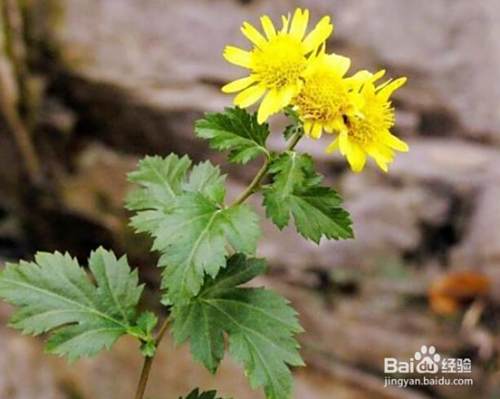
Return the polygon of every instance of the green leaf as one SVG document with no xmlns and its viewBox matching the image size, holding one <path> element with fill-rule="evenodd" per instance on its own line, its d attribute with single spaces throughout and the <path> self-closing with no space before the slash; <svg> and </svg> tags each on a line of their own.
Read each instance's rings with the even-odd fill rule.
<svg viewBox="0 0 500 399">
<path fill-rule="evenodd" d="M 228 208 L 224 206 L 225 189 L 224 184 L 225 176 L 221 175 L 219 169 L 208 162 L 195 165 L 188 177 L 189 159 L 170 156 L 162 160 L 156 158 L 140 165 L 139 171 L 131 174 L 134 181 L 140 185 L 140 194 L 132 194 L 133 199 L 129 204 L 129 208 L 137 212 L 130 223 L 137 231 L 149 233 L 154 238 L 153 248 L 161 253 L 159 265 L 165 268 L 162 284 L 168 291 L 162 302 L 187 300 L 198 293 L 206 274 L 214 277 L 225 265 L 229 245 L 236 251 L 248 254 L 255 253 L 258 238 L 260 234 L 257 215 L 246 205 L 239 205 Z M 144 198 L 153 193 L 154 200 L 137 201 L 136 198 Z M 167 177 L 159 179 L 158 175 Z"/>
<path fill-rule="evenodd" d="M 155 355 L 157 348 L 156 344 L 155 344 L 154 340 L 149 340 L 144 342 L 143 342 L 140 349 L 143 356 L 146 357 L 152 357 Z"/>
<path fill-rule="evenodd" d="M 138 169 L 128 174 L 129 181 L 139 184 L 142 189 L 132 192 L 127 199 L 127 208 L 133 211 L 138 210 L 149 209 L 168 210 L 172 205 L 176 196 L 182 192 L 181 188 L 188 170 L 191 165 L 190 159 L 186 156 L 179 158 L 176 154 L 171 154 L 165 158 L 157 156 L 147 156 L 139 162 Z"/>
<path fill-rule="evenodd" d="M 145 336 L 150 336 L 152 333 L 158 322 L 158 317 L 153 313 L 149 311 L 143 313 L 138 317 L 137 322 L 137 327 L 143 332 Z"/>
<path fill-rule="evenodd" d="M 217 397 L 217 394 L 215 390 L 203 392 L 200 392 L 198 388 L 194 390 L 193 390 L 189 395 L 184 398 L 187 399 L 222 399 L 219 397 Z M 183 399 L 181 396 L 179 399 Z"/>
<path fill-rule="evenodd" d="M 224 354 L 224 332 L 229 336 L 229 350 L 233 357 L 243 365 L 252 387 L 264 386 L 268 399 L 287 399 L 290 395 L 292 384 L 291 374 L 287 365 L 302 366 L 303 362 L 298 352 L 298 344 L 293 335 L 302 331 L 294 311 L 285 299 L 270 291 L 260 288 L 244 288 L 240 286 L 266 270 L 265 261 L 258 259 L 247 259 L 244 255 L 238 254 L 228 259 L 227 267 L 215 278 L 208 278 L 199 294 L 186 305 L 173 307 L 173 332 L 176 342 L 180 344 L 189 339 L 194 358 L 201 362 L 214 374 Z"/>
<path fill-rule="evenodd" d="M 286 140 L 290 140 L 289 139 L 296 134 L 304 135 L 303 125 L 297 112 L 293 108 L 289 106 L 284 111 L 286 116 L 293 122 L 289 125 L 287 125 L 283 133 Z"/>
<path fill-rule="evenodd" d="M 322 177 L 315 172 L 314 165 L 311 156 L 298 154 L 294 152 L 287 152 L 276 159 L 270 165 L 269 172 L 273 177 L 272 184 L 264 188 L 264 204 L 267 216 L 281 229 L 288 225 L 291 215 L 293 216 L 297 230 L 301 235 L 317 243 L 324 237 L 328 239 L 344 239 L 353 237 L 352 224 L 349 214 L 342 207 L 342 199 L 334 189 L 320 185 Z"/>
<path fill-rule="evenodd" d="M 144 287 L 138 284 L 137 270 L 132 272 L 125 257 L 117 259 L 113 253 L 100 248 L 91 254 L 89 264 L 95 284 L 88 278 L 84 269 L 80 267 L 75 259 L 57 252 L 53 254 L 40 252 L 35 257 L 35 262 L 26 262 L 22 261 L 18 264 L 10 264 L 0 273 L 0 297 L 20 308 L 10 319 L 10 325 L 26 334 L 37 335 L 47 332 L 51 332 L 47 345 L 48 352 L 60 355 L 67 355 L 71 361 L 81 357 L 94 355 L 104 348 L 109 348 L 121 336 L 127 333 L 135 321 L 137 305 Z"/>
<path fill-rule="evenodd" d="M 129 181 L 138 184 L 139 188 L 133 191 L 127 196 L 126 203 L 126 208 L 137 213 L 131 219 L 131 225 L 139 232 L 148 233 L 155 230 L 164 212 L 168 212 L 175 204 L 175 200 L 178 195 L 182 193 L 182 189 L 188 169 L 191 165 L 191 160 L 186 156 L 179 158 L 176 154 L 171 154 L 165 158 L 157 156 L 147 156 L 139 162 L 138 169 L 128 174 Z"/>
<path fill-rule="evenodd" d="M 222 151 L 229 150 L 229 161 L 244 164 L 262 154 L 268 154 L 266 147 L 266 140 L 269 134 L 269 128 L 267 124 L 258 124 L 256 114 L 252 115 L 240 108 L 236 107 L 234 108 L 226 108 L 223 113 L 209 113 L 205 114 L 204 118 L 197 121 L 195 126 L 195 130 L 199 138 L 208 139 L 212 148 Z"/>
<path fill-rule="evenodd" d="M 168 298 L 172 301 L 176 302 L 188 299 L 198 293 L 203 282 L 205 274 L 215 277 L 226 264 L 227 244 L 231 245 L 234 250 L 249 254 L 255 253 L 257 241 L 260 231 L 258 225 L 258 216 L 246 205 L 240 205 L 229 208 L 221 208 L 201 194 L 197 193 L 188 193 L 178 198 L 178 205 L 173 212 L 165 216 L 158 229 L 155 233 L 154 249 L 162 253 L 159 264 L 166 267 L 164 275 L 164 286 L 167 290 Z"/>
<path fill-rule="evenodd" d="M 153 313 L 148 311 L 141 314 L 137 319 L 136 325 L 128 329 L 128 334 L 133 336 L 137 338 L 141 341 L 141 353 L 146 357 L 151 357 L 155 355 L 157 345 L 153 336 L 153 331 L 156 326 L 158 322 L 158 317 Z"/>
<path fill-rule="evenodd" d="M 291 207 L 293 200 L 294 193 L 300 192 L 306 185 L 310 186 L 318 184 L 322 179 L 314 172 L 314 164 L 311 157 L 293 152 L 288 152 L 273 160 L 269 168 L 269 172 L 273 177 L 273 183 L 271 187 L 266 187 L 264 191 L 264 195 L 267 214 L 280 229 L 284 228 L 289 223 Z"/>
<path fill-rule="evenodd" d="M 225 197 L 225 175 L 221 175 L 219 167 L 214 167 L 210 162 L 206 161 L 195 166 L 191 173 L 188 181 L 184 185 L 184 189 L 185 191 L 194 193 L 199 192 L 214 203 L 222 205 Z"/>
</svg>

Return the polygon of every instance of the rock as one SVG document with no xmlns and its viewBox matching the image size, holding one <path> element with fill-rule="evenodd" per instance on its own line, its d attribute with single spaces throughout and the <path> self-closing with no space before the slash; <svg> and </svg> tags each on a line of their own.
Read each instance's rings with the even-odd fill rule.
<svg viewBox="0 0 500 399">
<path fill-rule="evenodd" d="M 75 162 L 76 173 L 64 176 L 59 181 L 62 199 L 65 206 L 68 210 L 78 213 L 97 223 L 101 224 L 113 232 L 123 228 L 125 212 L 123 208 L 124 199 L 131 185 L 127 182 L 127 174 L 137 167 L 138 158 L 117 152 L 94 142 L 81 151 Z"/>
<path fill-rule="evenodd" d="M 308 1 L 314 20 L 324 13 L 333 14 L 337 29 L 329 49 L 351 55 L 354 68 L 387 68 L 389 76 L 407 75 L 410 83 L 394 97 L 398 107 L 396 132 L 410 140 L 411 152 L 399 155 L 387 176 L 370 164 L 362 175 L 351 174 L 342 156 L 323 154 L 329 135 L 319 141 L 305 140 L 297 147 L 314 155 L 327 183 L 340 190 L 353 217 L 356 239 L 343 242 L 323 242 L 320 247 L 299 237 L 292 226 L 281 232 L 266 220 L 258 254 L 266 256 L 273 267 L 265 284 L 277 286 L 297 307 L 307 332 L 302 338 L 309 368 L 297 372 L 297 399 L 347 398 L 423 398 L 427 395 L 406 390 L 388 391 L 381 386 L 383 356 L 410 357 L 421 344 L 436 344 L 443 352 L 458 353 L 471 350 L 454 324 L 429 318 L 424 302 L 428 269 L 481 269 L 498 287 L 500 250 L 498 245 L 500 160 L 500 86 L 490 83 L 500 65 L 498 36 L 500 12 L 495 0 L 477 2 L 437 0 L 424 5 L 410 0 Z M 220 85 L 243 74 L 241 70 L 225 63 L 220 54 L 225 44 L 245 45 L 238 28 L 243 20 L 256 22 L 260 14 L 269 13 L 275 17 L 298 4 L 294 1 L 193 0 L 188 2 L 117 0 L 51 0 L 44 2 L 30 1 L 36 9 L 32 32 L 51 32 L 50 50 L 56 43 L 61 59 L 53 60 L 49 99 L 41 122 L 46 130 L 68 133 L 68 146 L 80 153 L 68 172 L 59 179 L 63 208 L 58 217 L 42 215 L 59 234 L 71 229 L 75 244 L 87 256 L 87 246 L 109 242 L 94 232 L 97 224 L 131 253 L 146 248 L 122 238 L 126 215 L 120 208 L 128 187 L 124 175 L 144 153 L 164 155 L 169 152 L 189 153 L 195 160 L 213 156 L 206 143 L 193 136 L 193 123 L 205 110 L 220 110 L 232 100 L 220 92 Z M 134 388 L 140 364 L 136 343 L 123 338 L 113 351 L 69 367 L 62 360 L 43 357 L 39 341 L 0 328 L 0 342 L 10 352 L 0 360 L 0 397 L 12 398 L 126 398 Z M 187 346 L 177 350 L 166 338 L 154 370 L 148 395 L 177 397 L 197 385 L 220 388 L 221 393 L 243 399 L 263 396 L 249 389 L 238 365 L 226 359 L 216 380 L 191 360 Z M 233 199 L 256 168 L 258 161 L 247 167 L 223 167 L 232 174 L 228 196 Z M 335 273 L 341 269 L 356 273 L 353 285 L 357 295 L 331 294 Z M 394 264 L 407 272 L 407 285 L 378 280 L 384 266 Z M 15 168 L 16 163 L 7 135 L 0 134 L 0 157 Z M 2 187 L 14 191 L 19 179 L 12 168 L 0 168 Z M 278 132 L 269 138 L 274 150 L 284 145 Z M 54 23 L 48 16 L 47 5 L 61 10 Z M 30 386 L 17 377 L 26 367 Z M 287 123 L 276 118 L 272 122 L 277 132 Z M 58 249 L 64 250 L 65 240 L 56 233 Z M 80 229 L 86 220 L 93 228 Z M 438 393 L 442 396 L 456 397 L 455 393 Z M 257 196 L 252 204 L 261 206 Z"/>
<path fill-rule="evenodd" d="M 456 331 L 453 323 L 445 323 L 428 317 L 425 310 L 416 307 L 409 309 L 407 301 L 411 299 L 385 286 L 373 287 L 373 276 L 367 276 L 360 281 L 360 288 L 356 295 L 349 297 L 333 296 L 333 303 L 313 292 L 285 284 L 274 279 L 267 280 L 267 284 L 278 290 L 290 300 L 299 313 L 301 322 L 306 331 L 301 338 L 304 353 L 309 364 L 321 369 L 325 367 L 342 381 L 357 381 L 357 386 L 363 389 L 364 397 L 418 398 L 421 393 L 406 389 L 394 391 L 383 387 L 383 379 L 373 379 L 374 376 L 384 375 L 384 357 L 394 357 L 401 360 L 412 358 L 421 345 L 431 343 L 436 346 L 441 354 L 451 356 L 462 351 L 468 345 Z M 486 384 L 479 382 L 471 391 L 471 387 L 460 387 L 456 390 L 443 396 L 448 398 L 465 397 L 484 388 Z M 474 381 L 479 381 L 479 368 L 483 366 L 476 362 Z M 422 277 L 414 276 L 412 283 L 417 284 L 424 283 Z M 401 311 L 406 315 L 403 319 L 400 315 Z M 432 396 L 433 387 L 428 393 Z"/>
<path fill-rule="evenodd" d="M 182 92 L 183 96 L 187 96 L 184 100 L 178 96 L 178 88 L 173 92 L 165 91 L 160 97 L 168 99 L 167 103 L 162 105 L 151 102 L 159 95 L 154 91 L 145 92 L 143 98 L 138 94 L 146 89 L 138 86 L 135 91 L 123 86 L 100 81 L 95 81 L 87 77 L 83 78 L 74 72 L 70 74 L 62 73 L 58 81 L 61 85 L 58 90 L 65 91 L 67 87 L 72 87 L 66 96 L 66 100 L 69 105 L 79 115 L 76 132 L 74 136 L 80 138 L 89 137 L 93 140 L 99 140 L 122 151 L 134 154 L 160 154 L 165 155 L 171 152 L 176 152 L 182 154 L 188 153 L 195 158 L 199 158 L 207 152 L 208 145 L 202 140 L 195 137 L 193 129 L 194 122 L 201 117 L 203 109 L 199 108 L 196 104 L 188 105 L 195 97 L 207 105 L 211 101 L 205 97 L 199 97 L 197 88 L 194 94 L 187 90 Z"/>
<path fill-rule="evenodd" d="M 2 348 L 2 355 L 0 358 L 0 397 L 7 399 L 65 399 L 66 395 L 58 386 L 56 382 L 56 377 L 53 369 L 46 367 L 47 363 L 42 350 L 35 340 L 30 340 L 11 330 L 8 330 L 3 326 L 5 322 L 5 315 L 9 313 L 7 306 L 2 303 L 0 306 L 0 345 Z"/>
<path fill-rule="evenodd" d="M 55 98 L 48 98 L 43 105 L 43 109 L 41 110 L 40 125 L 45 130 L 51 132 L 55 132 L 63 136 L 69 136 L 74 130 L 77 117 L 73 111 L 68 108 L 59 100 Z"/>
<path fill-rule="evenodd" d="M 489 78 L 500 66 L 500 43 L 495 39 L 500 33 L 500 27 L 497 23 L 500 13 L 496 0 L 485 0 L 476 5 L 466 0 L 455 1 L 451 9 L 447 0 L 439 0 L 425 5 L 409 0 L 393 0 L 382 2 L 374 0 L 364 0 L 353 3 L 347 0 L 338 1 L 333 4 L 323 0 L 316 0 L 311 7 L 316 10 L 333 14 L 337 23 L 336 34 L 339 39 L 370 49 L 393 76 L 398 68 L 410 78 L 409 87 L 418 86 L 421 82 L 434 89 L 435 101 L 432 107 L 441 106 L 449 109 L 466 130 L 469 137 L 477 137 L 484 134 L 498 143 L 500 139 L 498 132 L 500 127 L 500 86 L 491 86 Z"/>
<path fill-rule="evenodd" d="M 81 360 L 71 366 L 64 360 L 43 353 L 40 340 L 22 336 L 17 332 L 0 326 L 0 345 L 5 349 L 0 361 L 0 392 L 2 399 L 65 399 L 76 398 L 87 399 L 104 398 L 108 399 L 129 398 L 135 389 L 142 362 L 136 342 L 132 339 L 126 338 L 120 339 L 110 352 L 105 352 L 94 358 Z M 183 396 L 196 387 L 203 389 L 216 389 L 225 397 L 235 397 L 243 399 L 265 398 L 261 391 L 251 389 L 240 367 L 227 356 L 223 362 L 216 376 L 212 375 L 200 365 L 192 360 L 188 345 L 176 348 L 168 335 L 161 346 L 153 368 L 147 392 L 148 397 L 166 398 Z M 346 384 L 345 378 L 336 377 L 326 370 L 318 375 L 312 366 L 299 372 L 296 377 L 295 399 L 328 399 L 333 393 L 337 397 L 354 398 L 363 396 L 366 388 Z M 3 326 L 10 311 L 5 305 L 0 304 L 0 319 Z M 394 398 L 391 396 L 375 396 L 384 399 Z"/>
<path fill-rule="evenodd" d="M 466 270 L 477 271 L 485 273 L 490 278 L 493 287 L 498 287 L 500 283 L 500 244 L 498 238 L 500 235 L 500 203 L 499 204 L 500 193 L 498 179 L 485 186 L 477 196 L 470 219 L 461 241 L 451 249 L 450 256 L 450 262 L 452 269 L 461 271 Z M 500 293 L 497 289 L 493 289 L 491 293 L 491 298 L 496 304 L 500 304 Z"/>
<path fill-rule="evenodd" d="M 496 189 L 487 189 L 490 185 L 497 187 L 500 151 L 492 147 L 451 139 L 421 139 L 410 141 L 411 152 L 398 155 L 387 176 L 372 165 L 361 174 L 346 173 L 335 178 L 330 174 L 327 183 L 338 189 L 344 196 L 347 208 L 352 214 L 356 236 L 355 240 L 323 242 L 319 248 L 297 236 L 292 227 L 280 233 L 270 224 L 263 224 L 268 238 L 261 243 L 262 254 L 269 258 L 272 264 L 287 266 L 292 270 L 297 267 L 301 270 L 313 268 L 330 269 L 340 266 L 353 266 L 365 268 L 372 268 L 391 259 L 396 261 L 413 260 L 420 262 L 425 258 L 439 256 L 445 263 L 447 251 L 456 246 L 455 252 L 468 254 L 474 258 L 473 264 L 485 263 L 480 254 L 494 260 L 497 245 L 492 243 L 500 234 L 496 229 L 497 223 L 490 223 L 492 215 L 500 214 L 496 209 Z M 342 161 L 329 162 L 323 158 L 318 158 L 323 165 L 335 165 Z M 482 199 L 486 194 L 475 195 L 486 189 L 489 199 Z M 471 216 L 470 209 L 477 209 Z M 473 225 L 467 228 L 469 219 Z M 462 258 L 457 253 L 453 258 Z"/>
<path fill-rule="evenodd" d="M 207 145 L 192 135 L 192 123 L 205 110 L 219 110 L 231 101 L 218 90 L 222 83 L 239 76 L 240 71 L 223 61 L 221 51 L 226 43 L 244 44 L 238 28 L 243 20 L 255 22 L 259 14 L 266 13 L 276 16 L 285 9 L 294 9 L 295 3 L 285 0 L 277 2 L 255 1 L 248 5 L 228 0 L 212 2 L 204 0 L 175 4 L 153 1 L 140 5 L 131 0 L 123 0 L 104 3 L 94 0 L 83 4 L 76 0 L 59 0 L 64 14 L 52 33 L 60 46 L 73 102 L 82 110 L 81 119 L 99 122 L 100 128 L 93 135 L 101 135 L 106 142 L 131 152 L 188 152 L 198 158 L 205 156 Z M 493 140 L 500 124 L 499 114 L 500 92 L 488 79 L 500 64 L 498 44 L 487 32 L 495 31 L 495 17 L 498 12 L 493 0 L 484 0 L 479 7 L 464 0 L 456 1 L 451 13 L 446 0 L 439 0 L 423 7 L 408 1 L 377 2 L 368 0 L 358 2 L 313 0 L 308 5 L 315 18 L 325 13 L 334 15 L 336 32 L 331 46 L 352 55 L 355 68 L 385 65 L 391 76 L 401 73 L 410 76 L 409 84 L 397 97 L 401 119 L 399 129 L 407 134 L 417 130 L 422 134 L 447 136 L 460 134 L 472 138 L 486 135 Z M 456 198 L 465 203 L 481 188 L 497 162 L 499 150 L 450 137 L 443 139 L 411 139 L 411 152 L 398 156 L 387 181 L 372 171 L 362 184 L 372 188 L 347 197 L 347 206 L 353 213 L 357 240 L 338 243 L 324 243 L 317 252 L 314 246 L 296 239 L 293 230 L 279 238 L 289 249 L 287 253 L 272 243 L 264 242 L 262 252 L 276 264 L 298 265 L 302 268 L 356 265 L 371 267 L 382 259 L 401 259 L 419 249 L 425 239 L 421 224 L 444 225 Z M 346 170 L 345 161 L 338 156 L 328 156 L 323 153 L 324 142 L 305 141 L 299 148 L 312 153 L 326 172 Z M 356 178 L 346 177 L 343 189 L 348 193 Z M 273 149 L 283 145 L 278 134 L 271 137 Z M 264 228 L 272 235 L 276 230 L 270 225 Z M 475 18 L 470 24 L 462 21 L 471 15 Z M 402 188 L 384 186 L 402 183 Z M 413 40 L 417 32 L 420 40 Z M 384 187 L 373 187 L 381 182 Z"/>
<path fill-rule="evenodd" d="M 314 269 L 331 270 L 336 267 L 371 269 L 377 267 L 382 263 L 390 261 L 402 261 L 405 254 L 417 251 L 426 239 L 422 234 L 421 224 L 439 225 L 445 222 L 450 203 L 448 198 L 419 187 L 405 187 L 404 189 L 364 186 L 363 192 L 351 197 L 347 197 L 346 208 L 351 212 L 356 238 L 352 240 L 342 241 L 324 241 L 318 246 L 298 236 L 293 226 L 280 233 L 275 226 L 264 222 L 266 237 L 260 245 L 261 254 L 267 257 L 271 264 L 285 268 L 292 274 L 296 273 L 295 269 L 303 270 Z"/>
<path fill-rule="evenodd" d="M 362 399 L 369 397 L 372 399 L 425 399 L 428 397 L 409 390 L 385 388 L 376 377 L 353 368 L 347 367 L 340 364 L 324 361 L 314 360 L 314 366 L 320 369 L 316 375 L 298 372 L 298 379 L 295 390 L 295 397 L 302 399 L 331 399 L 333 396 L 337 399 Z M 317 396 L 311 395 L 311 387 Z"/>
<path fill-rule="evenodd" d="M 335 242 L 326 242 L 319 248 L 318 253 L 324 267 L 342 266 L 373 267 L 383 262 L 401 259 L 404 254 L 416 250 L 423 239 L 421 235 L 420 224 L 427 216 L 429 200 L 433 196 L 424 190 L 417 188 L 400 190 L 396 189 L 375 188 L 366 190 L 363 194 L 347 201 L 346 207 L 352 213 L 355 236 L 354 240 Z M 430 211 L 435 212 L 442 218 L 442 212 L 446 211 L 446 204 L 438 200 L 433 204 L 437 207 Z"/>
<path fill-rule="evenodd" d="M 255 22 L 260 14 L 269 13 L 275 18 L 285 10 L 294 10 L 295 2 L 284 0 L 275 2 L 255 1 L 249 6 L 230 0 L 209 1 L 201 0 L 171 4 L 155 0 L 139 4 L 131 0 L 123 0 L 104 3 L 94 0 L 83 3 L 76 0 L 59 0 L 63 12 L 53 36 L 60 42 L 63 57 L 72 72 L 88 79 L 128 89 L 139 96 L 143 102 L 169 109 L 187 107 L 198 109 L 218 109 L 230 99 L 219 94 L 216 86 L 242 74 L 222 60 L 221 51 L 226 43 L 244 44 L 238 29 L 242 20 Z M 375 0 L 363 0 L 355 3 L 345 0 L 335 1 L 315 0 L 307 3 L 315 19 L 324 14 L 333 15 L 336 26 L 332 49 L 353 54 L 356 69 L 384 65 L 392 76 L 398 73 L 409 75 L 408 96 L 403 89 L 399 97 L 427 116 L 430 111 L 439 118 L 448 115 L 452 125 L 440 124 L 446 128 L 463 128 L 467 137 L 486 137 L 498 143 L 500 122 L 500 88 L 489 80 L 500 67 L 500 45 L 496 39 L 500 29 L 496 22 L 500 16 L 496 0 L 485 0 L 477 5 L 465 0 L 455 1 L 452 10 L 446 0 L 438 0 L 424 6 L 409 0 L 392 0 L 381 3 Z"/>
<path fill-rule="evenodd" d="M 397 156 L 388 176 L 391 179 L 398 179 L 407 183 L 416 182 L 439 185 L 454 189 L 465 194 L 476 190 L 487 183 L 498 174 L 498 168 L 500 161 L 500 151 L 495 147 L 453 139 L 429 139 L 409 140 L 410 152 Z"/>
<path fill-rule="evenodd" d="M 500 236 L 500 189 L 497 182 L 488 186 L 479 194 L 474 206 L 470 224 L 468 226 L 463 239 L 456 247 L 452 249 L 451 259 L 453 264 L 457 267 L 468 268 L 479 268 L 490 265 L 500 265 L 500 243 L 498 239 Z"/>
</svg>

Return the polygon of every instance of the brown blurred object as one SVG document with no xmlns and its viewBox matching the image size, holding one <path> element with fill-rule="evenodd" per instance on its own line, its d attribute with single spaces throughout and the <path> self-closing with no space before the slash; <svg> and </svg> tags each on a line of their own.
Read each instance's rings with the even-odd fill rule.
<svg viewBox="0 0 500 399">
<path fill-rule="evenodd" d="M 432 283 L 428 293 L 431 308 L 436 313 L 442 315 L 450 315 L 455 313 L 461 309 L 466 305 L 477 299 L 486 297 L 490 293 L 491 285 L 490 279 L 486 276 L 477 272 L 467 271 L 456 272 L 445 275 Z"/>
<path fill-rule="evenodd" d="M 24 40 L 24 29 L 21 5 L 15 0 L 4 0 L 0 8 L 0 65 L 0 114 L 5 120 L 7 126 L 15 141 L 26 172 L 32 184 L 40 184 L 42 180 L 41 162 L 34 147 L 31 129 L 31 121 L 34 112 L 33 108 L 35 95 L 34 86 L 36 80 L 29 75 L 27 60 L 27 51 Z"/>
</svg>

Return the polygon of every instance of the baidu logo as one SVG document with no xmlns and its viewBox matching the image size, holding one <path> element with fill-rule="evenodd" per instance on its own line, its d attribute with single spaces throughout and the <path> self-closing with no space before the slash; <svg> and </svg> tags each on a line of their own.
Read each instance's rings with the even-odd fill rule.
<svg viewBox="0 0 500 399">
<path fill-rule="evenodd" d="M 428 347 L 423 344 L 419 351 L 416 352 L 414 356 L 415 361 L 417 361 L 416 368 L 416 373 L 429 373 L 433 374 L 438 372 L 440 370 L 440 366 L 441 356 L 436 352 L 436 348 L 432 345 Z"/>
<path fill-rule="evenodd" d="M 468 358 L 448 358 L 441 355 L 437 352 L 435 346 L 422 345 L 419 351 L 415 352 L 414 356 L 407 360 L 400 360 L 396 358 L 388 357 L 384 358 L 384 373 L 410 374 L 423 374 L 450 373 L 471 373 L 472 369 L 471 360 Z"/>
</svg>

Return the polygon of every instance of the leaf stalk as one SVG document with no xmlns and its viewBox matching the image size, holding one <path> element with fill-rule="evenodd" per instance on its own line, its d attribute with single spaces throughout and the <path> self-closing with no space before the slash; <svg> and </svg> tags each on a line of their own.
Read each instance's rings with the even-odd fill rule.
<svg viewBox="0 0 500 399">
<path fill-rule="evenodd" d="M 272 160 L 272 158 L 267 152 L 265 161 L 251 182 L 246 188 L 230 206 L 236 206 L 244 202 L 250 196 L 257 191 L 262 181 L 266 175 Z M 156 355 L 156 351 L 154 355 L 149 357 L 145 357 L 139 381 L 134 399 L 143 399 L 153 363 Z M 169 327 L 170 318 L 168 316 L 161 326 L 154 340 L 155 348 L 157 349 Z M 285 151 L 293 151 L 295 147 L 303 136 L 302 132 L 297 132 L 290 140 L 288 145 Z"/>
<path fill-rule="evenodd" d="M 233 207 L 241 204 L 247 200 L 250 196 L 258 190 L 260 185 L 262 181 L 266 175 L 272 160 L 271 156 L 267 155 L 266 159 L 264 163 L 259 170 L 252 181 L 230 206 Z M 286 151 L 292 151 L 298 143 L 303 136 L 301 132 L 297 132 L 290 140 L 289 144 L 287 147 Z"/>
</svg>

